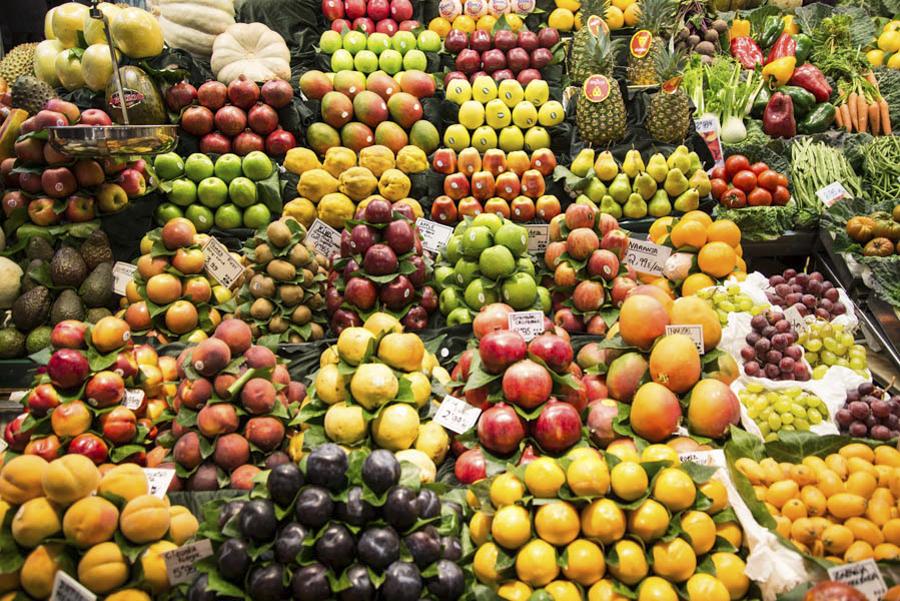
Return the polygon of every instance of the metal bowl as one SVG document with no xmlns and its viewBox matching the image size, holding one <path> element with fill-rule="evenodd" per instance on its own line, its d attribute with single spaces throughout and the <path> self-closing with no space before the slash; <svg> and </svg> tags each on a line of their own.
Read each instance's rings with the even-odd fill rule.
<svg viewBox="0 0 900 601">
<path fill-rule="evenodd" d="M 167 152 L 175 148 L 178 140 L 177 125 L 113 125 L 111 126 L 56 126 L 47 128 L 51 145 L 60 152 L 75 156 L 98 157 L 116 155 L 149 155 Z"/>
</svg>

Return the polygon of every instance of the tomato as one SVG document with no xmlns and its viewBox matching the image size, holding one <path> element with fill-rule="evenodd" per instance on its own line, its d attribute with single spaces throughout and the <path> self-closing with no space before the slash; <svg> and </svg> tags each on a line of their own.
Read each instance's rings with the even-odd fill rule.
<svg viewBox="0 0 900 601">
<path fill-rule="evenodd" d="M 727 180 L 727 174 L 726 170 L 724 166 L 716 166 L 711 170 L 710 175 L 710 179 L 718 179 Z"/>
<path fill-rule="evenodd" d="M 759 186 L 771 192 L 773 192 L 779 184 L 779 173 L 768 169 L 756 175 L 757 177 Z"/>
<path fill-rule="evenodd" d="M 739 172 L 743 170 L 750 170 L 750 164 L 746 156 L 742 155 L 732 155 L 725 160 L 725 168 L 728 178 L 732 178 Z"/>
<path fill-rule="evenodd" d="M 787 188 L 788 184 L 788 182 L 787 178 L 784 174 L 780 173 L 777 173 L 778 177 L 778 185 L 782 186 L 786 188 Z"/>
<path fill-rule="evenodd" d="M 715 200 L 719 200 L 728 188 L 727 182 L 723 179 L 715 178 L 710 181 L 711 191 L 711 195 Z"/>
<path fill-rule="evenodd" d="M 742 190 L 735 188 L 729 188 L 721 197 L 720 201 L 722 205 L 728 208 L 742 208 L 746 206 L 746 195 Z"/>
<path fill-rule="evenodd" d="M 747 197 L 747 204 L 750 206 L 770 206 L 773 201 L 772 195 L 769 191 L 759 187 L 756 187 L 751 191 Z"/>
<path fill-rule="evenodd" d="M 775 189 L 773 193 L 773 203 L 779 206 L 783 206 L 787 204 L 791 197 L 790 193 L 786 187 L 779 184 Z"/>
<path fill-rule="evenodd" d="M 754 189 L 757 185 L 757 177 L 750 169 L 740 171 L 733 176 L 732 181 L 732 185 L 740 189 L 746 193 L 748 193 Z"/>
<path fill-rule="evenodd" d="M 765 163 L 760 161 L 755 163 L 750 166 L 750 170 L 754 172 L 758 176 L 763 172 L 769 170 L 769 166 Z"/>
</svg>

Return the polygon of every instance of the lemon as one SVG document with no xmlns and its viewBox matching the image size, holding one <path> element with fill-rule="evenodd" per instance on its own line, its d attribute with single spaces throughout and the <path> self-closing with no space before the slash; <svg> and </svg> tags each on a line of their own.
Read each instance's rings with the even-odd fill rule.
<svg viewBox="0 0 900 601">
<path fill-rule="evenodd" d="M 494 515 L 491 524 L 491 533 L 494 541 L 507 549 L 517 549 L 528 541 L 531 537 L 531 525 L 530 514 L 524 507 L 517 505 L 508 505 L 500 508 Z"/>
<path fill-rule="evenodd" d="M 728 503 L 727 491 L 724 485 L 718 480 L 712 479 L 700 486 L 700 491 L 711 500 L 711 506 L 706 510 L 709 514 L 713 514 L 717 513 L 726 507 Z"/>
<path fill-rule="evenodd" d="M 669 520 L 669 513 L 663 505 L 652 499 L 647 499 L 636 509 L 631 511 L 628 517 L 627 523 L 629 532 L 637 536 L 646 543 L 662 536 L 668 528 Z"/>
<path fill-rule="evenodd" d="M 639 588 L 637 601 L 677 601 L 677 594 L 671 584 L 662 578 L 655 576 L 651 576 L 642 582 Z"/>
<path fill-rule="evenodd" d="M 694 572 L 696 568 L 696 556 L 691 546 L 684 539 L 676 538 L 671 541 L 657 543 L 652 547 L 653 567 L 654 573 L 673 582 L 682 582 L 688 579 Z"/>
<path fill-rule="evenodd" d="M 731 521 L 729 522 L 725 522 L 716 526 L 717 530 L 717 536 L 721 536 L 730 542 L 734 547 L 739 548 L 742 542 L 742 531 L 740 525 L 735 522 Z"/>
<path fill-rule="evenodd" d="M 653 489 L 653 497 L 662 503 L 670 510 L 674 512 L 680 511 L 693 505 L 696 498 L 696 488 L 692 479 L 686 472 L 676 468 L 664 468 L 657 476 Z"/>
<path fill-rule="evenodd" d="M 580 0 L 556 0 L 555 4 L 557 8 L 564 9 L 568 10 L 574 13 L 580 9 L 581 5 Z"/>
<path fill-rule="evenodd" d="M 506 472 L 497 476 L 491 484 L 489 492 L 491 503 L 496 507 L 501 507 L 514 504 L 524 496 L 525 490 L 524 484 L 512 473 Z"/>
<path fill-rule="evenodd" d="M 702 573 L 698 573 L 690 577 L 686 585 L 686 589 L 688 596 L 688 601 L 729 601 L 730 597 L 729 592 L 723 583 L 715 577 L 709 574 Z"/>
<path fill-rule="evenodd" d="M 330 406 L 326 412 L 324 420 L 325 433 L 331 441 L 345 445 L 352 445 L 365 438 L 367 431 L 367 425 L 360 406 L 341 402 Z"/>
<path fill-rule="evenodd" d="M 872 49 L 866 53 L 866 58 L 870 65 L 875 66 L 882 66 L 884 63 L 885 52 L 880 49 Z"/>
<path fill-rule="evenodd" d="M 887 52 L 897 52 L 900 48 L 900 31 L 894 30 L 884 30 L 879 36 L 877 42 L 878 48 Z"/>
<path fill-rule="evenodd" d="M 559 572 L 557 561 L 556 551 L 553 546 L 540 539 L 534 539 L 521 548 L 516 556 L 515 567 L 517 578 L 527 584 L 534 587 L 542 587 L 555 579 Z"/>
<path fill-rule="evenodd" d="M 572 492 L 579 496 L 588 496 L 593 497 L 603 495 L 608 491 L 610 483 L 610 474 L 606 462 L 595 454 L 594 456 L 588 455 L 581 456 L 573 461 L 566 470 L 567 483 Z"/>
<path fill-rule="evenodd" d="M 348 400 L 349 400 L 349 393 L 347 389 L 346 383 L 340 374 L 337 366 L 333 364 L 327 364 L 317 372 L 314 381 L 316 395 L 324 402 L 331 405 Z"/>
<path fill-rule="evenodd" d="M 499 552 L 498 548 L 492 542 L 487 542 L 480 546 L 477 550 L 473 559 L 473 569 L 477 579 L 484 584 L 493 584 L 499 579 L 499 575 L 496 570 L 496 562 Z"/>
<path fill-rule="evenodd" d="M 571 542 L 578 536 L 580 528 L 580 522 L 578 514 L 573 505 L 564 501 L 556 501 L 540 506 L 535 516 L 535 529 L 538 536 L 542 539 L 554 545 L 565 545 Z"/>
<path fill-rule="evenodd" d="M 614 466 L 611 472 L 611 484 L 613 492 L 620 498 L 626 501 L 632 501 L 642 496 L 648 487 L 649 483 L 646 471 L 639 463 L 631 461 L 624 461 Z"/>
<path fill-rule="evenodd" d="M 509 27 L 511 31 L 516 32 L 520 29 L 524 23 L 521 17 L 517 14 L 512 13 L 506 15 L 506 20 Z"/>
<path fill-rule="evenodd" d="M 527 465 L 525 470 L 524 477 L 526 487 L 533 496 L 541 498 L 552 498 L 556 497 L 560 488 L 565 483 L 565 473 L 553 458 L 545 457 L 539 457 Z"/>
<path fill-rule="evenodd" d="M 485 544 L 488 540 L 488 536 L 491 530 L 492 516 L 478 510 L 472 517 L 469 524 L 470 535 L 474 544 L 478 546 Z"/>
<path fill-rule="evenodd" d="M 609 571 L 615 578 L 628 585 L 634 585 L 643 579 L 647 574 L 649 570 L 644 552 L 641 546 L 633 540 L 619 540 L 613 548 L 613 553 L 615 553 L 616 561 L 609 564 Z"/>
<path fill-rule="evenodd" d="M 584 508 L 581 513 L 581 527 L 584 536 L 600 540 L 604 544 L 609 544 L 622 538 L 626 530 L 626 520 L 624 512 L 616 503 L 609 499 L 599 499 Z"/>
<path fill-rule="evenodd" d="M 440 465 L 444 460 L 449 449 L 450 443 L 450 438 L 445 429 L 441 425 L 434 421 L 430 421 L 420 425 L 414 445 L 415 449 L 424 453 L 435 464 Z"/>
<path fill-rule="evenodd" d="M 749 587 L 749 579 L 745 574 L 746 565 L 742 559 L 736 555 L 731 553 L 716 553 L 712 555 L 712 559 L 715 569 L 715 575 L 718 580 L 722 582 L 728 591 L 733 601 L 744 597 Z"/>
<path fill-rule="evenodd" d="M 544 590 L 551 596 L 554 601 L 581 601 L 582 597 L 579 589 L 574 583 L 563 580 L 556 580 L 545 586 Z"/>
<path fill-rule="evenodd" d="M 532 591 L 531 587 L 520 581 L 509 581 L 500 586 L 497 590 L 497 596 L 506 601 L 527 601 L 531 597 Z"/>
<path fill-rule="evenodd" d="M 475 20 L 471 17 L 467 15 L 459 15 L 453 20 L 452 24 L 452 28 L 461 30 L 467 33 L 471 33 L 475 30 L 476 24 Z"/>
<path fill-rule="evenodd" d="M 704 512 L 696 511 L 688 511 L 682 515 L 680 524 L 682 529 L 688 536 L 694 551 L 698 556 L 707 553 L 714 545 L 716 537 L 716 525 L 710 516 Z"/>
<path fill-rule="evenodd" d="M 372 332 L 363 327 L 348 327 L 343 330 L 339 336 L 337 342 L 338 353 L 345 362 L 351 365 L 359 365 L 365 361 L 372 353 L 375 349 L 376 338 Z"/>
<path fill-rule="evenodd" d="M 604 576 L 606 567 L 602 550 L 593 542 L 582 539 L 578 539 L 569 544 L 566 548 L 567 563 L 563 570 L 564 575 L 570 580 L 576 581 L 583 586 L 589 586 L 600 580 Z"/>
<path fill-rule="evenodd" d="M 608 579 L 603 579 L 592 585 L 588 592 L 588 601 L 625 601 L 628 599 L 615 591 L 612 580 Z"/>
<path fill-rule="evenodd" d="M 417 407 L 421 408 L 425 406 L 430 398 L 431 394 L 431 384 L 427 376 L 423 372 L 416 371 L 402 375 L 403 379 L 409 381 L 414 400 Z"/>
<path fill-rule="evenodd" d="M 887 67 L 895 70 L 900 69 L 900 51 L 891 55 L 887 62 Z"/>
<path fill-rule="evenodd" d="M 491 15 L 484 15 L 478 19 L 476 25 L 476 29 L 486 31 L 490 33 L 493 29 L 497 21 L 495 17 Z"/>
<path fill-rule="evenodd" d="M 415 441 L 419 431 L 419 417 L 417 411 L 408 403 L 395 403 L 383 409 L 372 423 L 372 433 L 374 441 L 379 447 L 394 451 L 409 449 Z"/>
<path fill-rule="evenodd" d="M 351 379 L 350 390 L 353 398 L 367 409 L 371 411 L 381 406 L 396 397 L 399 390 L 399 382 L 393 371 L 385 364 L 372 363 L 360 365 Z"/>
<path fill-rule="evenodd" d="M 574 25 L 575 18 L 574 14 L 571 10 L 563 8 L 555 8 L 550 14 L 548 18 L 548 26 L 555 28 L 562 32 L 566 32 L 571 31 Z"/>
</svg>

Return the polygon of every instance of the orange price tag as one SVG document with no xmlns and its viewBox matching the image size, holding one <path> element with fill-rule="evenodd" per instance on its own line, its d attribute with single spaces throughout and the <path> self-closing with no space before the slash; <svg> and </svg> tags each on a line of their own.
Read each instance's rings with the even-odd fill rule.
<svg viewBox="0 0 900 601">
<path fill-rule="evenodd" d="M 638 30 L 632 37 L 629 44 L 631 55 L 638 59 L 644 58 L 649 53 L 653 38 L 652 33 L 648 30 Z"/>
<path fill-rule="evenodd" d="M 676 92 L 682 80 L 682 76 L 678 75 L 668 80 L 661 85 L 661 91 L 666 94 L 672 94 Z"/>
</svg>

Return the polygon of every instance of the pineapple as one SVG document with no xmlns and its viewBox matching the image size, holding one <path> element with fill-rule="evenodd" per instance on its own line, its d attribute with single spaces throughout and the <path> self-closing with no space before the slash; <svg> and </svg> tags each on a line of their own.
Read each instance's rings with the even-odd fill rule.
<svg viewBox="0 0 900 601">
<path fill-rule="evenodd" d="M 586 47 L 585 54 L 591 68 L 589 73 L 605 76 L 608 80 L 610 88 L 608 96 L 602 102 L 592 102 L 585 97 L 583 91 L 579 93 L 576 104 L 576 124 L 582 138 L 588 143 L 594 145 L 605 145 L 623 138 L 626 131 L 626 111 L 621 91 L 613 73 L 617 56 L 626 40 L 619 38 L 612 41 L 606 32 L 602 30 L 596 36 L 590 35 Z"/>
<path fill-rule="evenodd" d="M 668 94 L 669 90 L 661 90 L 651 96 L 645 121 L 645 127 L 655 140 L 668 143 L 674 143 L 683 141 L 688 132 L 690 124 L 690 105 L 687 95 L 677 84 L 672 92 Z M 664 83 L 678 76 L 684 68 L 684 58 L 682 53 L 668 47 L 662 47 L 656 59 L 656 73 L 660 82 Z"/>
<path fill-rule="evenodd" d="M 628 80 L 631 85 L 652 85 L 660 83 L 657 77 L 656 68 L 657 57 L 664 44 L 663 36 L 667 36 L 668 31 L 675 23 L 677 0 L 642 0 L 640 16 L 636 25 L 637 30 L 648 30 L 652 36 L 650 48 L 646 55 L 641 58 L 637 58 L 629 51 L 627 59 L 628 71 Z"/>
<path fill-rule="evenodd" d="M 582 27 L 574 33 L 569 65 L 569 72 L 572 83 L 581 84 L 592 72 L 587 54 L 587 45 L 592 35 L 587 25 L 590 16 L 598 15 L 602 18 L 610 4 L 610 0 L 585 0 L 582 4 L 580 12 L 582 19 Z"/>
</svg>

